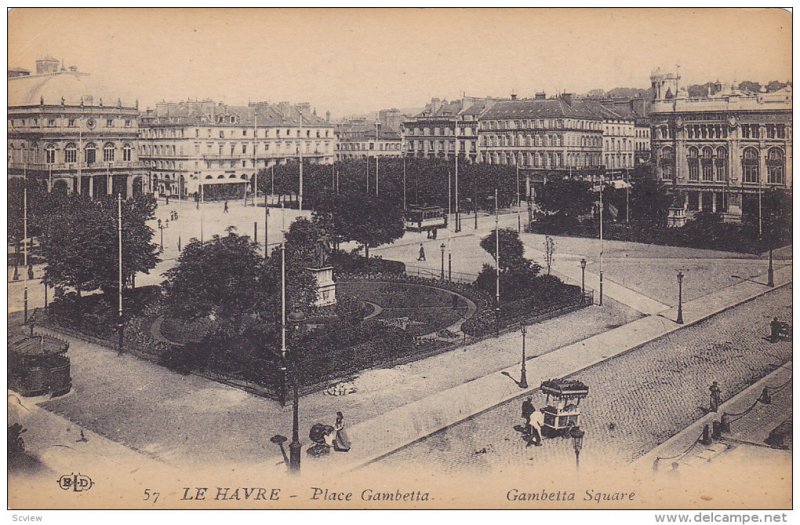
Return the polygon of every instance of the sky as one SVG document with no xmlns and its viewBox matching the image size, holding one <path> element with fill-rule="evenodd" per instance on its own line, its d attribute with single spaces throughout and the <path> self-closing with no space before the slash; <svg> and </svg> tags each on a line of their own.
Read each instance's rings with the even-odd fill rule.
<svg viewBox="0 0 800 525">
<path fill-rule="evenodd" d="M 777 9 L 349 9 L 146 9 L 16 9 L 9 14 L 9 67 L 34 68 L 34 60 L 48 54 L 76 66 L 125 100 L 138 99 L 142 108 L 159 101 L 210 98 L 235 105 L 257 100 L 308 102 L 322 115 L 329 109 L 334 118 L 386 108 L 420 108 L 433 97 L 452 99 L 466 95 L 507 97 L 513 90 L 521 97 L 532 96 L 535 91 L 584 93 L 594 88 L 649 87 L 649 74 L 657 67 L 673 71 L 678 63 L 686 84 L 718 80 L 786 81 L 791 78 L 791 14 Z"/>
</svg>

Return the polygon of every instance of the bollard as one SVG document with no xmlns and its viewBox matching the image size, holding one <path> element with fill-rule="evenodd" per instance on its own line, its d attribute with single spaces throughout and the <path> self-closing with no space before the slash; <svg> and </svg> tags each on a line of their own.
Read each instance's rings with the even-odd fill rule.
<svg viewBox="0 0 800 525">
<path fill-rule="evenodd" d="M 713 421 L 712 424 L 712 439 L 715 440 L 720 440 L 722 436 L 722 426 L 721 422 L 717 421 Z"/>
<path fill-rule="evenodd" d="M 705 423 L 703 430 L 702 438 L 701 439 L 701 443 L 704 445 L 710 445 L 712 442 L 709 432 L 709 425 Z"/>
<path fill-rule="evenodd" d="M 731 432 L 730 427 L 730 417 L 727 413 L 723 413 L 722 417 L 721 418 L 721 431 L 726 433 L 730 433 Z"/>
</svg>

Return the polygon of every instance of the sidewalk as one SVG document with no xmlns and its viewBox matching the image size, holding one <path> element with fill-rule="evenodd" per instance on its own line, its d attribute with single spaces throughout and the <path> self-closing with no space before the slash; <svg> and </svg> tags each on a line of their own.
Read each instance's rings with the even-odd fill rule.
<svg viewBox="0 0 800 525">
<path fill-rule="evenodd" d="M 33 451 L 40 462 L 58 475 L 76 473 L 119 473 L 134 469 L 162 472 L 166 469 L 173 469 L 166 464 L 149 458 L 123 445 L 103 437 L 39 406 L 37 403 L 47 401 L 50 397 L 25 398 L 9 390 L 8 395 L 8 404 L 9 416 L 14 413 L 14 420 L 22 424 L 28 430 L 22 435 L 28 450 Z"/>
<path fill-rule="evenodd" d="M 364 466 L 416 441 L 510 400 L 526 394 L 507 376 L 518 377 L 520 366 L 514 365 L 503 370 L 441 392 L 390 411 L 349 428 L 348 434 L 357 445 L 347 454 L 335 454 L 323 461 L 309 463 L 303 470 L 324 472 L 352 470 Z M 768 292 L 773 289 L 757 283 L 743 282 L 687 304 L 684 309 L 685 325 L 679 325 L 670 320 L 671 312 L 646 317 L 536 358 L 528 366 L 529 391 L 535 390 L 542 381 L 556 377 L 565 377 L 673 332 Z M 776 287 L 791 282 L 791 269 L 775 272 Z"/>
<path fill-rule="evenodd" d="M 753 446 L 765 446 L 764 441 L 771 430 L 791 415 L 791 387 L 790 383 L 778 396 L 774 396 L 773 403 L 769 405 L 758 403 L 753 406 L 765 386 L 770 390 L 791 380 L 793 373 L 793 363 L 789 362 L 758 381 L 721 405 L 716 413 L 710 412 L 682 431 L 635 461 L 632 466 L 636 471 L 645 472 L 655 470 L 654 465 L 658 458 L 658 472 L 669 472 L 673 463 L 678 463 L 678 469 L 693 468 L 715 460 L 733 448 L 742 444 L 753 443 Z M 712 421 L 719 421 L 723 413 L 740 414 L 752 407 L 752 411 L 738 419 L 735 415 L 731 417 L 731 433 L 723 433 L 723 438 L 707 446 L 698 443 L 692 448 L 702 434 L 704 425 L 708 425 L 711 432 Z"/>
</svg>

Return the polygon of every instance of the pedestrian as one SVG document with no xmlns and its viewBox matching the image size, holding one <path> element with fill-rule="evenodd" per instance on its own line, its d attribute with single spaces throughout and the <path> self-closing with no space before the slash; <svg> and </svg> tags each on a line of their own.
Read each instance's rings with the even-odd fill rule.
<svg viewBox="0 0 800 525">
<path fill-rule="evenodd" d="M 224 213 L 229 213 L 228 202 L 226 199 L 224 202 Z"/>
<path fill-rule="evenodd" d="M 33 268 L 31 264 L 29 264 L 27 270 L 28 278 L 29 280 L 33 280 L 34 279 L 34 275 Z"/>
<path fill-rule="evenodd" d="M 713 381 L 711 386 L 709 387 L 710 395 L 710 412 L 717 412 L 718 408 L 721 403 L 721 391 L 718 385 L 717 381 Z"/>
<path fill-rule="evenodd" d="M 438 230 L 439 229 L 435 228 L 432 230 L 433 234 L 433 239 L 437 239 L 438 234 Z"/>
<path fill-rule="evenodd" d="M 419 252 L 419 256 L 417 260 L 420 261 L 426 261 L 426 258 L 423 243 L 420 243 Z"/>
<path fill-rule="evenodd" d="M 167 195 L 165 196 L 166 200 L 166 205 L 169 205 L 169 195 Z"/>
<path fill-rule="evenodd" d="M 532 443 L 536 446 L 541 446 L 542 444 L 541 430 L 544 423 L 544 417 L 542 412 L 534 409 L 534 410 L 530 417 L 530 431 L 531 431 L 527 445 L 529 447 Z"/>
<path fill-rule="evenodd" d="M 531 415 L 535 412 L 535 408 L 532 402 L 532 397 L 527 397 L 525 401 L 523 401 L 522 406 L 522 417 L 525 422 L 524 429 L 524 433 L 530 436 L 531 431 L 530 424 Z"/>
<path fill-rule="evenodd" d="M 772 342 L 777 342 L 780 337 L 781 327 L 781 323 L 776 316 L 770 323 L 771 339 Z"/>
<path fill-rule="evenodd" d="M 334 426 L 335 434 L 333 442 L 333 447 L 335 451 L 344 452 L 348 452 L 351 447 L 351 443 L 344 429 L 343 417 L 343 413 L 337 410 L 337 418 Z"/>
</svg>

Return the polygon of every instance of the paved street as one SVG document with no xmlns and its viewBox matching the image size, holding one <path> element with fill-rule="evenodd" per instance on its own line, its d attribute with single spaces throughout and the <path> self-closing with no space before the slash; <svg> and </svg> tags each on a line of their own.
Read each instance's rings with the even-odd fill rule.
<svg viewBox="0 0 800 525">
<path fill-rule="evenodd" d="M 772 314 L 788 317 L 791 311 L 791 287 L 784 287 L 698 324 L 649 343 L 638 349 L 597 365 L 573 376 L 590 386 L 590 396 L 580 404 L 583 414 L 582 427 L 587 431 L 581 460 L 587 469 L 599 468 L 607 462 L 630 462 L 703 415 L 708 396 L 707 386 L 716 379 L 719 383 L 726 399 L 791 358 L 791 342 L 771 344 L 763 340 Z M 497 475 L 510 469 L 526 468 L 539 469 L 550 464 L 571 465 L 574 460 L 571 441 L 547 440 L 542 448 L 527 447 L 512 426 L 519 423 L 520 399 L 507 403 L 410 446 L 382 460 L 377 466 L 406 468 L 422 460 L 426 466 L 449 474 L 464 469 Z M 542 407 L 545 397 L 537 392 L 534 396 L 534 406 Z"/>
</svg>

